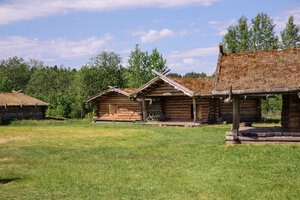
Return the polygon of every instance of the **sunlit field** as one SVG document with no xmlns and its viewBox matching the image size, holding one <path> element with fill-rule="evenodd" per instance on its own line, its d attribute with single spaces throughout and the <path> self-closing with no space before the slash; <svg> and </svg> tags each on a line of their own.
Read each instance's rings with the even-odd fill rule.
<svg viewBox="0 0 300 200">
<path fill-rule="evenodd" d="M 299 199 L 300 189 L 300 145 L 245 145 L 225 146 L 225 131 L 230 129 L 230 125 L 216 125 L 197 127 L 171 127 L 145 126 L 138 124 L 93 124 L 87 120 L 71 120 L 62 122 L 48 121 L 15 121 L 7 125 L 0 126 L 0 199 L 7 199 Z"/>
</svg>

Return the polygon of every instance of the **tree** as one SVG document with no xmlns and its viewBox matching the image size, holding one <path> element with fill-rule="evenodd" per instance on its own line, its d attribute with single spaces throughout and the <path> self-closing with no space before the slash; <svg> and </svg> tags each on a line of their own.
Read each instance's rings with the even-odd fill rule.
<svg viewBox="0 0 300 200">
<path fill-rule="evenodd" d="M 247 18 L 243 16 L 239 18 L 238 23 L 238 24 L 234 26 L 230 26 L 228 29 L 228 31 L 225 35 L 223 39 L 224 44 L 225 46 L 225 50 L 228 51 L 232 52 L 249 51 L 250 47 L 250 40 L 249 42 L 250 34 L 248 29 Z"/>
<path fill-rule="evenodd" d="M 0 92 L 11 92 L 13 88 L 13 86 L 11 80 L 6 77 L 4 77 L 0 82 Z"/>
<path fill-rule="evenodd" d="M 170 73 L 166 75 L 169 77 L 180 77 L 181 79 L 182 76 L 180 74 L 176 73 Z"/>
<path fill-rule="evenodd" d="M 188 74 L 187 72 L 184 76 L 184 78 L 206 78 L 207 77 L 206 73 L 202 72 L 203 73 L 190 72 Z"/>
<path fill-rule="evenodd" d="M 30 79 L 31 73 L 29 64 L 22 59 L 23 58 L 14 57 L 13 58 L 9 58 L 0 62 L 0 80 L 6 77 L 10 80 L 12 84 L 13 90 L 17 90 L 24 89 Z"/>
<path fill-rule="evenodd" d="M 281 30 L 281 37 L 282 39 L 281 46 L 283 49 L 290 48 L 296 48 L 297 46 L 300 48 L 300 43 L 299 26 L 298 28 L 296 24 L 294 24 L 294 17 L 292 16 L 290 16 L 287 23 L 286 22 L 286 26 L 282 32 Z"/>
<path fill-rule="evenodd" d="M 121 57 L 117 54 L 113 52 L 106 52 L 104 51 L 99 54 L 91 58 L 89 63 L 81 68 L 79 71 L 79 83 L 85 94 L 85 98 L 89 96 L 94 95 L 99 92 L 106 89 L 110 86 L 124 87 L 125 84 L 123 79 L 122 74 L 124 70 L 121 64 Z"/>
<path fill-rule="evenodd" d="M 121 57 L 117 54 L 113 52 L 107 52 L 103 51 L 90 59 L 90 62 L 81 68 L 76 75 L 74 87 L 76 87 L 76 96 L 73 103 L 72 108 L 73 116 L 84 116 L 88 112 L 92 112 L 92 107 L 84 101 L 85 99 L 90 96 L 94 95 L 108 88 L 108 86 L 116 86 L 120 88 L 125 87 L 124 76 L 125 70 L 121 64 Z"/>
<path fill-rule="evenodd" d="M 251 37 L 250 40 L 251 44 L 250 49 L 256 51 L 261 50 L 274 49 L 278 49 L 279 44 L 278 39 L 278 38 L 275 34 L 274 30 L 275 26 L 273 23 L 273 21 L 267 14 L 263 13 L 259 13 L 255 18 L 251 20 L 252 25 L 250 29 L 250 33 Z"/>
<path fill-rule="evenodd" d="M 131 52 L 128 62 L 129 63 L 128 70 L 126 78 L 127 78 L 128 87 L 135 88 L 139 87 L 144 84 L 151 80 L 151 79 L 156 76 L 152 73 L 152 69 L 162 73 L 166 70 L 166 61 L 162 56 L 157 50 L 158 49 L 153 49 L 151 54 L 149 56 L 147 51 L 143 52 L 137 44 L 135 50 Z"/>
</svg>

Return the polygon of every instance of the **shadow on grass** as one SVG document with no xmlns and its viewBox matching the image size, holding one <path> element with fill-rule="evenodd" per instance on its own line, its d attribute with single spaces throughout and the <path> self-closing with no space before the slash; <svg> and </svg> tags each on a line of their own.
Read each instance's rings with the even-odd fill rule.
<svg viewBox="0 0 300 200">
<path fill-rule="evenodd" d="M 0 184 L 6 184 L 13 181 L 19 180 L 21 178 L 9 178 L 7 179 L 0 179 Z"/>
<path fill-rule="evenodd" d="M 281 121 L 281 119 L 279 118 L 273 117 L 275 118 L 269 117 L 265 118 L 263 118 L 263 122 L 266 123 L 280 123 Z"/>
<path fill-rule="evenodd" d="M 2 123 L 0 125 L 2 126 L 6 126 L 11 124 L 11 120 L 4 120 L 6 121 L 2 121 Z"/>
</svg>

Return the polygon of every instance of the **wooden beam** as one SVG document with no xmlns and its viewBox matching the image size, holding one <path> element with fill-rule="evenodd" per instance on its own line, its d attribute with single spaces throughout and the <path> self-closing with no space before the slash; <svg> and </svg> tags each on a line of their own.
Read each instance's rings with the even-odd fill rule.
<svg viewBox="0 0 300 200">
<path fill-rule="evenodd" d="M 142 114 L 143 122 L 146 122 L 147 113 L 146 110 L 146 104 L 144 96 L 142 99 Z"/>
<path fill-rule="evenodd" d="M 298 87 L 294 88 L 282 88 L 264 89 L 256 89 L 238 90 L 232 90 L 232 92 L 233 95 L 245 95 L 262 94 L 276 94 L 287 93 L 291 93 L 291 92 L 295 93 L 300 91 L 300 88 Z M 212 91 L 212 94 L 215 95 L 229 95 L 231 92 L 231 91 Z"/>
<path fill-rule="evenodd" d="M 212 91 L 216 90 L 216 86 L 219 78 L 220 66 L 222 59 L 223 55 L 224 57 L 223 45 L 221 42 L 219 45 L 219 53 L 217 63 L 216 72 L 215 70 L 215 75 L 213 83 Z"/>
<path fill-rule="evenodd" d="M 195 95 L 194 92 L 183 86 L 175 81 L 174 81 L 160 73 L 152 69 L 151 71 L 155 74 L 161 79 L 166 82 L 170 85 L 174 87 L 176 90 L 180 90 L 182 92 L 186 95 L 192 97 Z"/>
<path fill-rule="evenodd" d="M 233 99 L 233 124 L 232 129 L 233 133 L 233 137 L 235 141 L 238 141 L 238 136 L 240 120 L 240 101 L 239 96 L 234 96 Z"/>
<path fill-rule="evenodd" d="M 165 99 L 161 97 L 160 100 L 160 110 L 161 118 L 160 116 L 161 119 L 160 120 L 164 121 L 165 119 Z"/>
<path fill-rule="evenodd" d="M 196 100 L 194 96 L 193 96 L 192 100 L 193 98 L 193 112 L 194 122 L 195 124 L 197 119 L 196 106 Z"/>
</svg>

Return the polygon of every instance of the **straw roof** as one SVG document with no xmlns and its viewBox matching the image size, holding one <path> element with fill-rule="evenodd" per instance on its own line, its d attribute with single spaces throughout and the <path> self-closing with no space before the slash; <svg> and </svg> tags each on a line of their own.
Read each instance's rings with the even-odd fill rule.
<svg viewBox="0 0 300 200">
<path fill-rule="evenodd" d="M 213 79 L 211 78 L 189 78 L 171 77 L 167 77 L 170 78 L 172 80 L 194 92 L 196 94 L 202 95 L 207 94 L 211 94 L 212 87 L 213 83 Z"/>
<path fill-rule="evenodd" d="M 232 90 L 263 90 L 281 88 L 296 88 L 300 86 L 300 49 L 289 49 L 285 50 L 268 50 L 253 52 L 227 53 L 223 55 L 219 66 L 219 70 L 215 79 L 215 91 L 223 91 L 228 90 L 232 84 Z"/>
<path fill-rule="evenodd" d="M 29 96 L 22 93 L 14 92 L 10 93 L 0 93 L 0 106 L 49 106 L 50 104 Z"/>
</svg>

